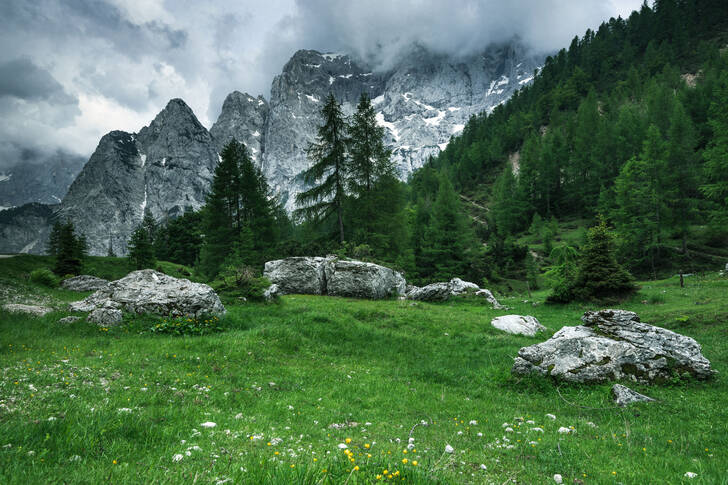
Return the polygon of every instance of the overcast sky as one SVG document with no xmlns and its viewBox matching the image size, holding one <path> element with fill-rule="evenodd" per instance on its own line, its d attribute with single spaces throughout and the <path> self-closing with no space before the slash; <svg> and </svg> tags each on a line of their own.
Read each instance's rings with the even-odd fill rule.
<svg viewBox="0 0 728 485">
<path fill-rule="evenodd" d="M 571 39 L 612 16 L 628 16 L 643 0 L 297 0 L 0 0 L 0 118 L 0 170 L 18 160 L 23 150 L 50 151 L 58 149 L 89 156 L 103 134 L 116 128 L 134 133 L 149 123 L 171 98 L 181 97 L 191 106 L 202 123 L 209 128 L 219 112 L 224 97 L 233 90 L 268 96 L 272 78 L 296 50 L 303 48 L 352 53 L 381 68 L 393 63 L 401 51 L 415 41 L 445 53 L 466 54 L 517 34 L 534 49 L 548 51 L 568 46 Z"/>
</svg>

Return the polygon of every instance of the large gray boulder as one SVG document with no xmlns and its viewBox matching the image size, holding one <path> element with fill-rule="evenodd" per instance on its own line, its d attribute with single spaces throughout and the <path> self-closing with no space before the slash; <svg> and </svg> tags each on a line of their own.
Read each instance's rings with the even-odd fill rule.
<svg viewBox="0 0 728 485">
<path fill-rule="evenodd" d="M 119 308 L 131 313 L 138 314 L 148 313 L 169 316 L 184 316 L 223 315 L 225 310 L 218 296 L 211 287 L 205 284 L 191 282 L 186 279 L 178 279 L 153 270 L 134 271 L 122 279 L 110 283 L 107 287 L 97 291 L 83 300 L 71 304 L 71 310 L 89 312 L 102 307 L 109 309 Z"/>
<path fill-rule="evenodd" d="M 518 315 L 505 315 L 494 318 L 491 322 L 492 326 L 507 333 L 532 337 L 536 335 L 536 333 L 546 329 L 535 317 L 528 315 L 524 316 Z"/>
<path fill-rule="evenodd" d="M 320 257 L 290 257 L 283 259 L 266 262 L 264 268 L 264 276 L 277 286 L 277 294 L 325 294 L 326 280 L 324 265 L 326 258 Z"/>
<path fill-rule="evenodd" d="M 650 382 L 669 379 L 674 375 L 689 376 L 698 379 L 708 379 L 715 374 L 708 361 L 701 353 L 701 346 L 693 339 L 662 328 L 642 323 L 636 313 L 620 310 L 604 310 L 596 312 L 586 312 L 582 318 L 584 326 L 564 327 L 545 342 L 521 348 L 514 362 L 512 372 L 517 375 L 534 373 L 570 382 L 590 383 L 624 379 L 642 382 Z"/>
<path fill-rule="evenodd" d="M 88 291 L 96 291 L 106 287 L 109 283 L 109 281 L 104 279 L 89 275 L 79 275 L 66 279 L 61 282 L 61 287 L 68 290 L 81 292 Z"/>
<path fill-rule="evenodd" d="M 389 268 L 371 263 L 350 260 L 328 259 L 325 265 L 326 283 L 326 291 L 327 295 L 374 299 L 380 299 L 404 294 L 406 283 L 401 274 Z"/>
<path fill-rule="evenodd" d="M 264 274 L 276 287 L 276 294 L 312 294 L 377 299 L 404 294 L 406 281 L 399 273 L 389 268 L 371 263 L 352 260 L 345 260 L 334 257 L 293 257 L 280 260 L 270 261 L 265 264 Z"/>
<path fill-rule="evenodd" d="M 413 286 L 409 288 L 406 294 L 406 298 L 411 300 L 430 301 L 445 301 L 452 297 L 462 296 L 470 294 L 486 299 L 494 308 L 499 309 L 504 308 L 495 298 L 491 292 L 486 289 L 482 289 L 474 283 L 464 281 L 459 278 L 454 278 L 448 282 L 439 282 L 420 287 Z"/>
</svg>

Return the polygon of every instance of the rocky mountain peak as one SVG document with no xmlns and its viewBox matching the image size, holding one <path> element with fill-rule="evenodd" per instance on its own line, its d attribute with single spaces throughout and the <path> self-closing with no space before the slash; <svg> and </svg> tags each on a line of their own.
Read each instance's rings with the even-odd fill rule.
<svg viewBox="0 0 728 485">
<path fill-rule="evenodd" d="M 248 94 L 233 90 L 226 98 L 223 104 L 221 113 L 210 132 L 214 140 L 216 149 L 220 152 L 225 145 L 233 138 L 246 145 L 253 161 L 260 162 L 265 145 L 265 127 L 267 120 L 269 108 L 268 104 L 262 96 L 254 97 Z"/>
</svg>

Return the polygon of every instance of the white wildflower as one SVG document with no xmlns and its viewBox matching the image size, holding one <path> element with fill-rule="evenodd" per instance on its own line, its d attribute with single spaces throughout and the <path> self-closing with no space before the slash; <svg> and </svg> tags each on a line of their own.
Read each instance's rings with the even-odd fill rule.
<svg viewBox="0 0 728 485">
<path fill-rule="evenodd" d="M 181 454 L 175 454 L 172 458 L 172 459 L 174 462 L 178 462 L 182 460 L 183 459 L 183 455 Z"/>
<path fill-rule="evenodd" d="M 478 424 L 477 420 L 471 420 L 470 422 L 469 420 L 469 425 L 474 426 Z"/>
<path fill-rule="evenodd" d="M 349 447 L 345 444 L 343 443 L 339 443 L 341 444 L 338 444 L 338 448 L 341 449 L 346 449 Z"/>
<path fill-rule="evenodd" d="M 449 453 L 450 454 L 454 453 L 454 448 L 448 444 L 446 444 L 445 451 L 445 453 Z"/>
<path fill-rule="evenodd" d="M 484 464 L 480 464 L 480 469 L 485 471 L 486 469 L 487 471 L 487 466 Z"/>
<path fill-rule="evenodd" d="M 555 474 L 553 477 L 554 482 L 558 484 L 562 484 L 563 482 L 563 480 L 562 475 L 558 474 Z"/>
<path fill-rule="evenodd" d="M 556 416 L 552 414 L 546 414 L 546 417 L 552 420 L 555 420 L 556 418 Z"/>
<path fill-rule="evenodd" d="M 206 428 L 214 428 L 216 425 L 216 423 L 209 421 L 201 424 L 200 425 L 201 427 Z"/>
<path fill-rule="evenodd" d="M 697 477 L 697 473 L 691 472 L 687 472 L 683 475 L 687 478 L 691 478 L 690 479 Z"/>
<path fill-rule="evenodd" d="M 570 429 L 565 427 L 560 427 L 557 432 L 560 434 L 569 434 L 573 432 L 574 431 Z"/>
</svg>

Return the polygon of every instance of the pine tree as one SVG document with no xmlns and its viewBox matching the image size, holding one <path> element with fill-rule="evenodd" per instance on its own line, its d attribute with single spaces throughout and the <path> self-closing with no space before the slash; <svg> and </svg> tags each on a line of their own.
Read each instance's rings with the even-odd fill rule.
<svg viewBox="0 0 728 485">
<path fill-rule="evenodd" d="M 668 206 L 672 215 L 673 226 L 682 243 L 683 254 L 687 254 L 687 241 L 690 230 L 690 225 L 694 223 L 699 203 L 698 179 L 699 169 L 695 152 L 696 138 L 695 130 L 692 122 L 681 103 L 677 102 L 674 107 L 670 120 L 666 150 L 667 183 L 671 189 L 666 197 Z"/>
<path fill-rule="evenodd" d="M 603 218 L 599 217 L 597 225 L 589 229 L 586 244 L 582 253 L 573 283 L 569 284 L 568 281 L 572 276 L 568 273 L 572 271 L 569 266 L 568 259 L 562 266 L 562 277 L 567 284 L 558 285 L 546 301 L 564 303 L 575 299 L 585 301 L 602 301 L 623 298 L 636 291 L 632 276 L 617 262 L 613 246 L 613 236 L 609 231 Z"/>
<path fill-rule="evenodd" d="M 666 181 L 667 171 L 665 144 L 656 126 L 651 124 L 640 157 L 632 159 L 626 163 L 615 183 L 615 195 L 617 207 L 613 214 L 617 229 L 622 241 L 621 253 L 637 267 L 648 265 L 654 277 L 656 273 L 656 266 L 662 250 L 663 233 L 669 220 L 668 214 Z"/>
<path fill-rule="evenodd" d="M 299 206 L 297 214 L 306 216 L 315 220 L 322 220 L 335 215 L 337 222 L 340 244 L 345 241 L 344 232 L 343 205 L 346 195 L 347 165 L 348 125 L 339 103 L 330 93 L 322 109 L 323 125 L 319 127 L 316 141 L 307 146 L 307 155 L 315 163 L 302 174 L 305 182 L 313 187 L 297 195 L 296 202 Z"/>
<path fill-rule="evenodd" d="M 705 162 L 705 172 L 708 181 L 700 187 L 703 192 L 715 205 L 712 215 L 712 221 L 715 226 L 724 229 L 728 223 L 728 73 L 724 71 L 720 78 L 713 101 L 710 106 L 708 123 L 712 132 L 712 138 L 703 154 Z"/>
<path fill-rule="evenodd" d="M 395 176 L 395 168 L 391 160 L 391 150 L 386 147 L 384 141 L 385 129 L 377 123 L 375 110 L 367 93 L 362 93 L 356 111 L 353 116 L 349 132 L 350 138 L 350 160 L 348 170 L 348 177 L 349 187 L 352 192 L 360 197 L 373 190 L 376 182 L 383 176 Z"/>
<path fill-rule="evenodd" d="M 471 264 L 474 235 L 467 219 L 463 212 L 460 201 L 449 179 L 442 175 L 437 196 L 432 208 L 432 219 L 427 231 L 427 243 L 423 250 L 425 259 L 431 262 L 434 267 L 434 273 L 428 276 L 442 280 L 448 280 L 454 277 L 465 277 Z"/>
<path fill-rule="evenodd" d="M 128 252 L 127 259 L 130 268 L 137 270 L 153 268 L 156 263 L 153 241 L 147 227 L 142 222 L 137 227 L 132 234 L 128 243 Z"/>
<path fill-rule="evenodd" d="M 55 251 L 56 260 L 53 272 L 60 276 L 64 276 L 70 274 L 75 275 L 80 274 L 87 251 L 87 245 L 85 237 L 76 235 L 74 227 L 70 220 L 63 223 L 58 223 L 58 229 L 54 224 L 54 232 L 56 232 L 56 239 L 57 243 Z"/>
<path fill-rule="evenodd" d="M 202 231 L 204 235 L 203 244 L 200 250 L 200 260 L 199 265 L 201 272 L 211 278 L 217 275 L 224 261 L 234 250 L 234 245 L 238 235 L 242 216 L 240 209 L 240 165 L 239 160 L 245 153 L 243 146 L 234 139 L 225 146 L 220 155 L 220 161 L 215 169 L 210 192 L 207 196 L 205 205 L 202 210 Z"/>
<path fill-rule="evenodd" d="M 57 221 L 53 224 L 49 238 L 47 249 L 48 254 L 52 256 L 57 256 L 60 250 L 61 234 L 63 230 L 63 224 L 59 221 Z"/>
</svg>

